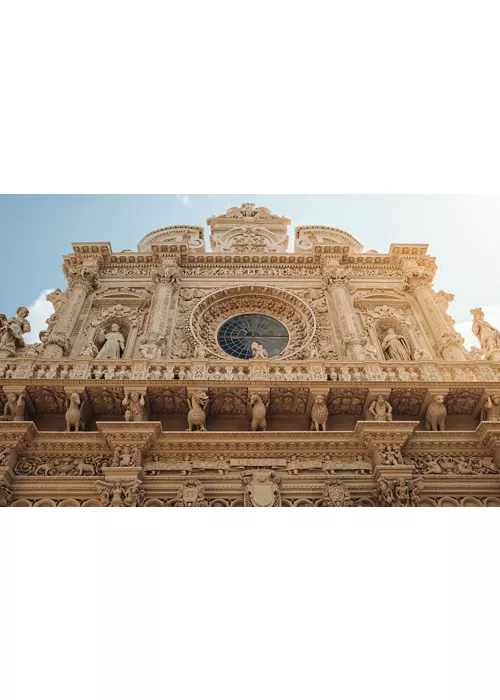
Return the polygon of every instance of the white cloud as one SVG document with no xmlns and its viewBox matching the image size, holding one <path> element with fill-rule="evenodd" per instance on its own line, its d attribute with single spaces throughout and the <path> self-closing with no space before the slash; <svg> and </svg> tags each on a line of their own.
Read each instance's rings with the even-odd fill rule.
<svg viewBox="0 0 500 700">
<path fill-rule="evenodd" d="M 185 194 L 181 195 L 177 193 L 176 197 L 179 202 L 185 207 L 190 207 L 192 204 L 192 202 L 189 196 L 190 195 Z"/>
<path fill-rule="evenodd" d="M 51 303 L 46 299 L 46 295 L 52 292 L 54 289 L 47 289 L 42 291 L 38 297 L 29 307 L 29 315 L 28 320 L 31 326 L 31 331 L 24 336 L 25 341 L 27 344 L 39 342 L 39 332 L 47 328 L 46 319 L 48 318 L 54 313 L 54 309 Z"/>
<path fill-rule="evenodd" d="M 472 317 L 471 320 L 455 324 L 456 330 L 465 338 L 465 346 L 470 349 L 471 346 L 479 347 L 479 341 L 472 332 Z M 486 321 L 496 328 L 500 328 L 500 304 L 494 304 L 492 305 L 487 305 L 482 307 Z"/>
</svg>

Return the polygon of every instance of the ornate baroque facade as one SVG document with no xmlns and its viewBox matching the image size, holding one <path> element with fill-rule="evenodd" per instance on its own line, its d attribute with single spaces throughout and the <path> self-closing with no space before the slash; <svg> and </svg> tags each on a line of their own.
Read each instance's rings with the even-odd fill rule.
<svg viewBox="0 0 500 700">
<path fill-rule="evenodd" d="M 453 296 L 432 287 L 436 266 L 425 245 L 392 244 L 388 253 L 363 252 L 361 244 L 345 231 L 323 226 L 302 226 L 295 229 L 294 253 L 287 253 L 289 221 L 251 203 L 209 219 L 211 252 L 206 251 L 203 228 L 192 226 L 167 227 L 144 236 L 136 251 L 114 252 L 108 243 L 75 243 L 63 266 L 68 286 L 49 295 L 55 310 L 37 344 L 26 345 L 22 336 L 30 330 L 27 309 L 21 306 L 13 318 L 0 317 L 0 506 L 500 506 L 500 333 L 486 322 L 480 309 L 471 310 L 479 347 L 467 352 L 446 309 Z"/>
</svg>

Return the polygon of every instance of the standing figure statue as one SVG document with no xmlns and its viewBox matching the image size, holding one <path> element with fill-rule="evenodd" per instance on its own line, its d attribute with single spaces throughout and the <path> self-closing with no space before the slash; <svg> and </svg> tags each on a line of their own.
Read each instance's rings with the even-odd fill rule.
<svg viewBox="0 0 500 700">
<path fill-rule="evenodd" d="M 484 320 L 484 314 L 481 308 L 476 309 L 471 309 L 471 313 L 473 317 L 472 331 L 479 341 L 486 360 L 495 361 L 500 361 L 500 332 Z"/>
<path fill-rule="evenodd" d="M 387 359 L 394 361 L 402 361 L 406 362 L 411 361 L 411 353 L 410 348 L 406 339 L 404 336 L 396 334 L 394 328 L 389 328 L 382 342 L 382 349 Z"/>
<path fill-rule="evenodd" d="M 112 325 L 109 333 L 105 334 L 105 342 L 98 354 L 96 359 L 114 360 L 118 360 L 121 358 L 125 345 L 124 337 L 120 332 L 118 324 L 116 323 Z"/>
<path fill-rule="evenodd" d="M 29 314 L 29 310 L 25 307 L 21 306 L 16 310 L 17 316 L 7 319 L 4 314 L 0 315 L 0 351 L 3 351 L 3 356 L 9 357 L 15 355 L 16 349 L 24 347 L 25 345 L 23 334 L 30 332 L 31 328 L 30 324 L 26 319 Z"/>
</svg>

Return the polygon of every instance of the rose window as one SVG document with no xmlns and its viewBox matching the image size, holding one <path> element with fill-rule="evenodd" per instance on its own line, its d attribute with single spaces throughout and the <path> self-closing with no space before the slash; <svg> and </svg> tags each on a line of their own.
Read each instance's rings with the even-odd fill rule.
<svg viewBox="0 0 500 700">
<path fill-rule="evenodd" d="M 228 354 L 239 359 L 252 359 L 252 343 L 258 343 L 264 347 L 270 357 L 276 356 L 284 350 L 288 344 L 289 338 L 287 330 L 284 325 L 272 317 L 260 314 L 245 314 L 228 319 L 220 328 L 218 334 L 218 341 L 221 348 Z"/>
</svg>

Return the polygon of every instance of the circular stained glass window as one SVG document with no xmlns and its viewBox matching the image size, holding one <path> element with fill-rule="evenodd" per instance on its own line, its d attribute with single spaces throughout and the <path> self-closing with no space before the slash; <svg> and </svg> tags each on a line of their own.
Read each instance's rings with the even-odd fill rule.
<svg viewBox="0 0 500 700">
<path fill-rule="evenodd" d="M 251 345 L 256 342 L 263 346 L 270 357 L 278 355 L 288 344 L 288 333 L 284 325 L 272 317 L 259 314 L 246 314 L 234 317 L 223 324 L 218 333 L 218 341 L 222 349 L 231 356 L 240 359 L 249 359 L 253 357 Z"/>
</svg>

